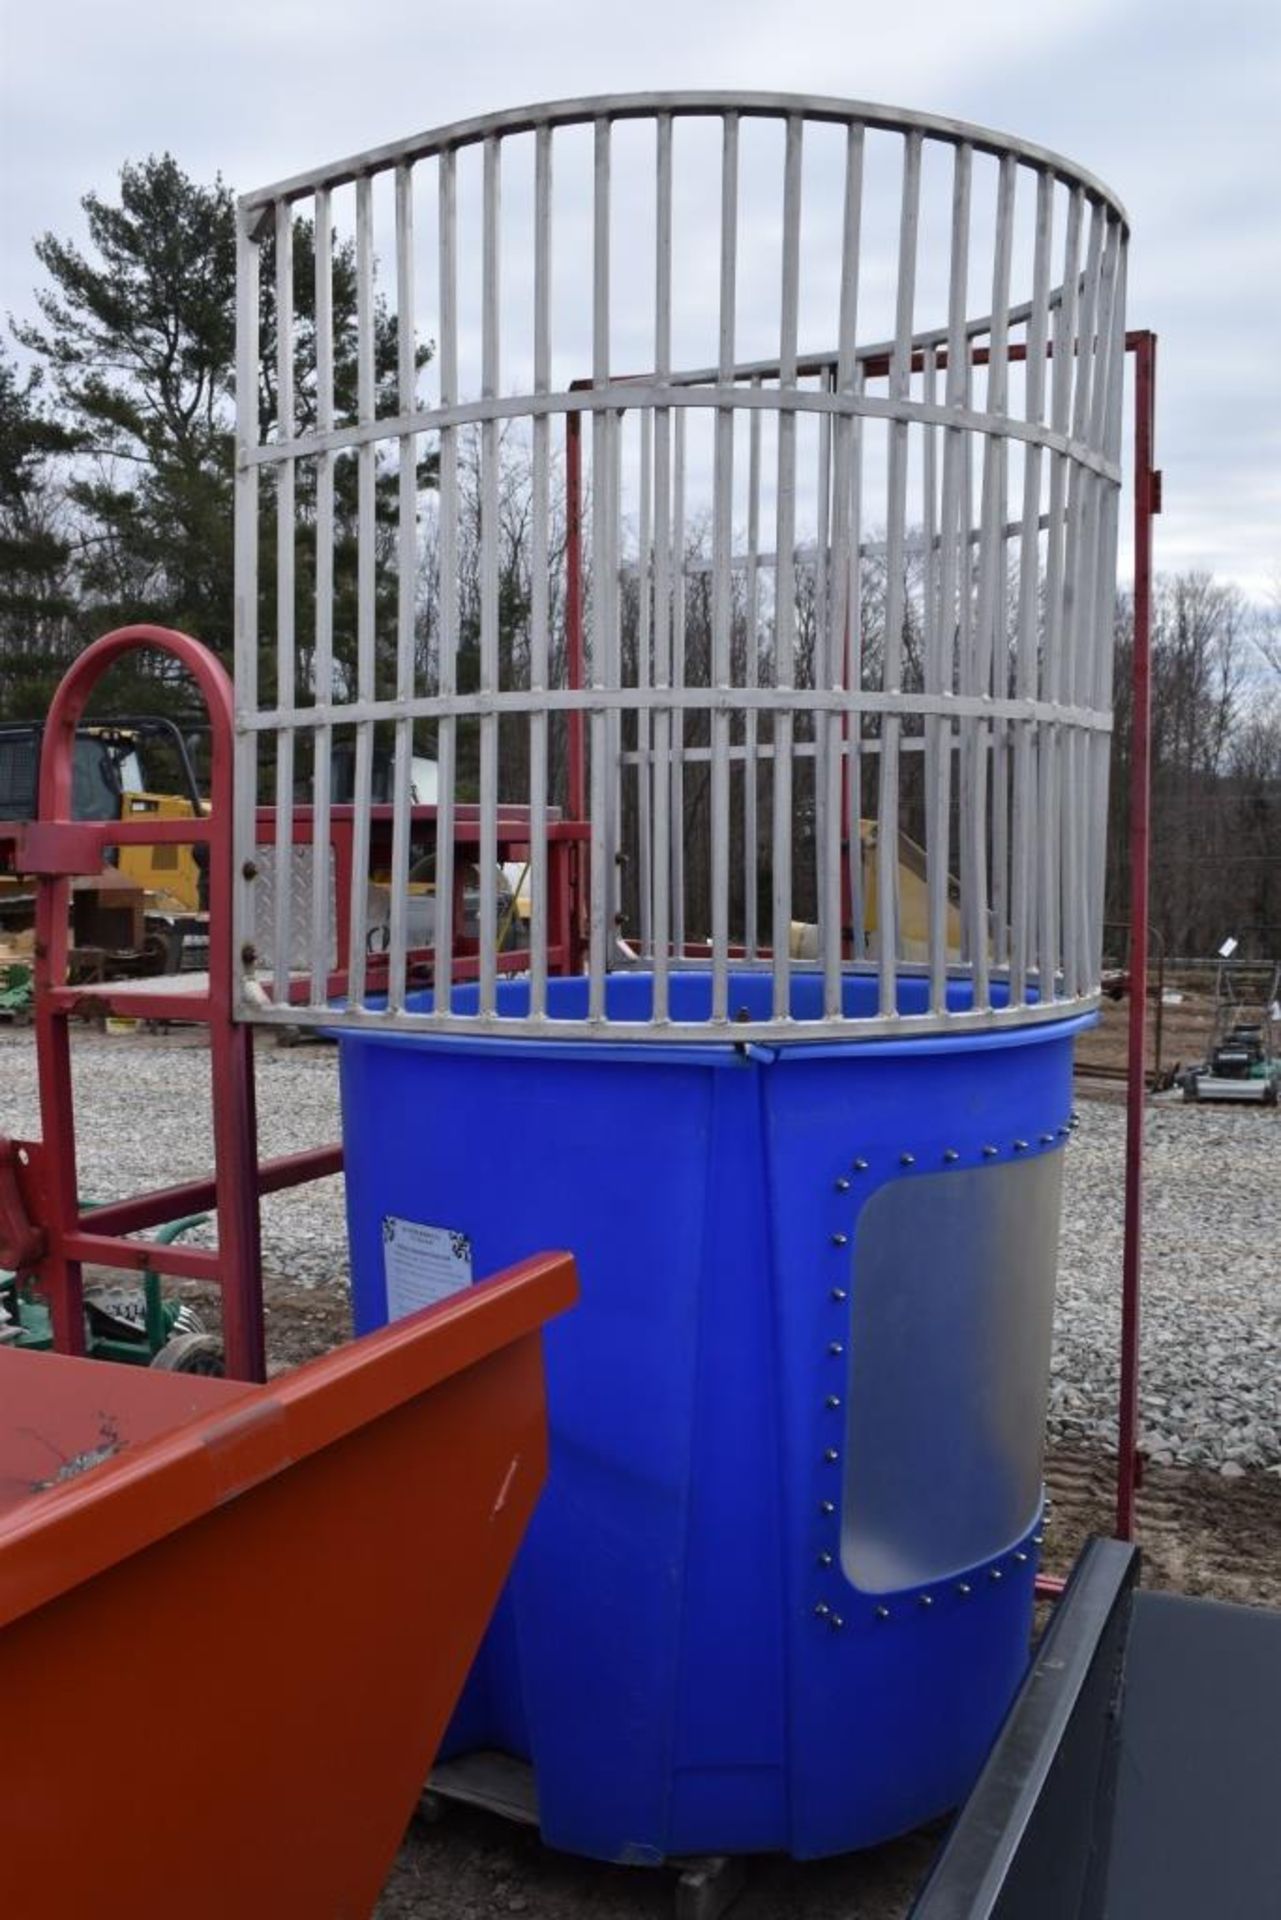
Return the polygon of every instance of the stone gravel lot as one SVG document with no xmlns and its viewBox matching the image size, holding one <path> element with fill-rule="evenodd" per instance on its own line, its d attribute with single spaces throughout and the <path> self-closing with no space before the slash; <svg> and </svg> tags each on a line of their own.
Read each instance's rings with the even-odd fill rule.
<svg viewBox="0 0 1281 1920">
<path fill-rule="evenodd" d="M 1155 1103 L 1148 1116 L 1142 1445 L 1158 1463 L 1207 1467 L 1230 1476 L 1255 1467 L 1281 1474 L 1281 1111 L 1181 1105 Z M 1122 1230 L 1123 1107 L 1113 1101 L 1085 1097 L 1067 1159 L 1050 1427 L 1054 1440 L 1095 1445 L 1113 1440 Z M 80 1184 L 87 1197 L 107 1200 L 136 1187 L 198 1177 L 211 1166 L 208 1056 L 197 1035 L 85 1035 L 75 1045 L 77 1093 L 83 1115 Z M 270 1157 L 338 1137 L 337 1056 L 329 1045 L 282 1048 L 267 1040 L 259 1048 L 257 1080 L 261 1152 Z M 347 1277 L 342 1181 L 334 1179 L 266 1199 L 263 1206 L 264 1258 L 269 1280 L 294 1289 L 342 1287 Z M 0 1133 L 39 1134 L 33 1040 L 28 1030 L 0 1028 Z"/>
<path fill-rule="evenodd" d="M 193 1032 L 105 1034 L 77 1030 L 73 1040 L 80 1189 L 85 1198 L 100 1202 L 140 1190 L 208 1176 L 213 1167 L 209 1056 L 202 1036 Z M 256 1082 L 260 1155 L 266 1159 L 337 1140 L 340 1133 L 336 1049 L 325 1043 L 286 1049 L 267 1041 L 257 1052 Z M 347 1278 L 346 1227 L 342 1180 L 336 1177 L 264 1199 L 262 1206 L 264 1266 L 269 1279 L 307 1287 L 344 1286 Z M 0 1135 L 40 1137 L 33 1035 L 28 1029 L 0 1029 Z M 194 1244 L 213 1244 L 211 1227 L 190 1236 Z"/>
<path fill-rule="evenodd" d="M 1147 1116 L 1142 1364 L 1141 1445 L 1157 1463 L 1209 1467 L 1233 1478 L 1249 1467 L 1281 1473 L 1281 1113 L 1277 1109 L 1188 1106 L 1176 1098 L 1154 1102 Z M 1085 1098 L 1067 1161 L 1051 1398 L 1051 1435 L 1068 1441 L 1114 1442 L 1125 1113 L 1121 1104 Z"/>
<path fill-rule="evenodd" d="M 1256 1604 L 1281 1604 L 1281 1115 L 1156 1103 L 1149 1113 L 1143 1443 L 1154 1461 L 1139 1497 L 1139 1527 L 1149 1583 Z M 1122 1222 L 1123 1106 L 1082 1086 L 1079 1127 L 1068 1148 L 1047 1475 L 1054 1506 L 1045 1549 L 1050 1570 L 1065 1573 L 1087 1532 L 1111 1530 L 1112 1468 L 1105 1449 L 1113 1430 Z M 602 1866 L 551 1852 L 532 1831 L 458 1808 L 437 1825 L 411 1824 L 377 1908 L 379 1920 L 666 1920 L 673 1912 L 673 1875 Z M 178 1032 L 165 1037 L 77 1035 L 76 1072 L 83 1117 L 80 1184 L 88 1197 L 107 1199 L 135 1187 L 197 1177 L 209 1169 L 208 1060 L 200 1036 Z M 347 1326 L 345 1226 L 341 1181 L 334 1179 L 263 1202 L 269 1346 L 273 1367 L 293 1364 L 345 1337 Z M 937 1845 L 936 1828 L 859 1855 L 803 1865 L 772 1857 L 753 1860 L 731 1920 L 902 1920 Z M 285 1050 L 265 1039 L 257 1056 L 260 1145 L 269 1156 L 334 1139 L 339 1127 L 335 1052 L 324 1045 Z M 0 1132 L 39 1135 L 33 1042 L 27 1031 L 0 1028 Z M 212 1290 L 190 1287 L 205 1311 Z"/>
</svg>

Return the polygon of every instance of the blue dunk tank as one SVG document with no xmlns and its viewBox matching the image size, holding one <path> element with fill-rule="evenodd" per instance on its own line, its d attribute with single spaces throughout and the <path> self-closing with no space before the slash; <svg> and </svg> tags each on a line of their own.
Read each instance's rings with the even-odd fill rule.
<svg viewBox="0 0 1281 1920">
<path fill-rule="evenodd" d="M 952 1807 L 965 1796 L 1027 1663 L 1042 1505 L 1042 1455 L 1074 1034 L 1096 1013 L 1100 967 L 1124 336 L 1125 214 L 1099 182 L 1042 148 L 930 116 L 812 97 L 691 93 L 570 101 L 455 123 L 245 196 L 240 228 L 239 364 L 276 355 L 275 378 L 238 381 L 237 929 L 246 1021 L 330 1027 L 338 1034 L 355 1317 L 362 1332 L 546 1248 L 575 1253 L 582 1304 L 545 1332 L 552 1465 L 546 1490 L 457 1712 L 445 1754 L 502 1753 L 533 1768 L 542 1834 L 555 1846 L 618 1862 L 773 1848 L 807 1858 L 872 1844 Z M 335 412 L 331 256 L 356 262 L 356 412 Z M 298 291 L 288 234 L 311 220 L 318 285 Z M 373 377 L 375 328 L 397 337 L 397 395 Z M 334 471 L 346 461 L 359 499 L 336 538 Z M 274 796 L 274 846 L 256 845 L 256 799 Z M 258 330 L 267 278 L 274 330 Z"/>
<path fill-rule="evenodd" d="M 387 1225 L 409 1220 L 466 1237 L 477 1277 L 546 1246 L 572 1247 L 581 1268 L 582 1306 L 545 1336 L 553 1455 L 548 1485 L 443 1752 L 496 1748 L 534 1763 L 541 1830 L 549 1844 L 615 1861 L 770 1848 L 810 1857 L 871 1844 L 955 1805 L 968 1789 L 1026 1666 L 1032 1617 L 1062 1158 L 1068 1128 L 1074 1019 L 983 1035 L 847 1044 L 657 1046 L 341 1034 L 342 1098 L 357 1331 L 387 1320 Z M 706 1018 L 711 982 L 685 974 L 673 992 L 674 1012 Z M 615 974 L 609 1011 L 644 1011 L 650 980 Z M 552 981 L 549 1010 L 568 1021 L 587 1008 L 584 981 Z M 730 977 L 737 1006 L 768 1006 L 768 980 Z M 846 983 L 850 1011 L 875 982 Z M 515 982 L 499 991 L 509 1006 L 529 993 Z"/>
</svg>

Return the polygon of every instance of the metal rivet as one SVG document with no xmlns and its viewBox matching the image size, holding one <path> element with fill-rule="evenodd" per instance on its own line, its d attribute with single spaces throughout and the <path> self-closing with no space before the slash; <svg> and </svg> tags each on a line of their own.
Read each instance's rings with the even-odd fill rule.
<svg viewBox="0 0 1281 1920">
<path fill-rule="evenodd" d="M 831 1235 L 831 1244 L 835 1247 L 839 1248 L 848 1244 L 848 1236 L 841 1232 L 836 1232 Z"/>
<path fill-rule="evenodd" d="M 817 1564 L 822 1568 L 830 1568 L 833 1564 L 833 1555 L 829 1552 L 821 1552 L 817 1557 Z"/>
<path fill-rule="evenodd" d="M 825 1516 L 831 1516 L 835 1511 L 835 1506 L 833 1502 L 829 1500 L 824 1500 L 820 1502 L 819 1509 L 820 1513 Z"/>
<path fill-rule="evenodd" d="M 847 1299 L 848 1295 L 846 1289 L 839 1287 L 833 1287 L 830 1291 L 830 1296 L 833 1301 L 838 1303 L 843 1302 Z"/>
<path fill-rule="evenodd" d="M 1060 1125 L 1057 1129 L 1057 1133 L 1059 1137 L 1067 1137 L 1070 1133 L 1070 1128 L 1066 1125 Z"/>
<path fill-rule="evenodd" d="M 994 1583 L 999 1583 L 1003 1577 L 1001 1570 L 995 1567 L 989 1570 L 989 1580 Z"/>
<path fill-rule="evenodd" d="M 836 1192 L 845 1192 L 850 1189 L 851 1183 L 848 1178 L 840 1177 L 834 1182 Z"/>
<path fill-rule="evenodd" d="M 831 1394 L 826 1397 L 826 1405 L 828 1409 L 834 1410 L 839 1408 L 841 1404 L 839 1395 Z"/>
<path fill-rule="evenodd" d="M 915 1164 L 915 1157 L 911 1152 L 904 1151 L 899 1156 L 901 1166 L 909 1167 Z"/>
<path fill-rule="evenodd" d="M 1040 1143 L 1044 1145 L 1048 1145 L 1052 1144 L 1055 1136 L 1050 1132 L 1043 1132 L 1039 1135 Z"/>
<path fill-rule="evenodd" d="M 875 1610 L 875 1618 L 882 1621 L 890 1619 L 890 1609 L 884 1605 L 878 1605 Z"/>
<path fill-rule="evenodd" d="M 817 1617 L 822 1618 L 826 1618 L 830 1612 L 830 1608 L 827 1603 L 821 1601 L 815 1605 L 814 1612 Z"/>
<path fill-rule="evenodd" d="M 831 1448 L 824 1449 L 824 1461 L 829 1464 L 837 1462 L 839 1458 L 839 1454 L 838 1450 Z"/>
<path fill-rule="evenodd" d="M 1013 1143 L 1013 1147 L 1016 1152 L 1020 1152 L 1027 1149 L 1028 1143 L 1026 1139 L 1016 1138 Z"/>
<path fill-rule="evenodd" d="M 829 1345 L 828 1351 L 831 1356 L 835 1357 L 839 1357 L 844 1353 L 843 1343 L 836 1341 L 832 1341 Z"/>
<path fill-rule="evenodd" d="M 842 1616 L 834 1613 L 829 1616 L 829 1627 L 833 1630 L 839 1630 L 843 1628 L 845 1623 Z"/>
<path fill-rule="evenodd" d="M 998 1152 L 996 1145 L 986 1144 L 982 1148 L 982 1152 L 983 1156 L 988 1158 L 995 1157 Z"/>
<path fill-rule="evenodd" d="M 868 1162 L 862 1158 L 855 1158 L 852 1163 L 852 1170 L 857 1173 L 861 1173 L 866 1171 L 868 1167 Z"/>
<path fill-rule="evenodd" d="M 955 1163 L 959 1157 L 958 1151 L 951 1148 L 946 1148 L 943 1153 L 943 1161 L 948 1164 Z"/>
<path fill-rule="evenodd" d="M 1028 1555 L 1026 1551 L 1015 1551 L 1013 1558 L 1017 1565 L 1025 1565 L 1028 1560 Z"/>
<path fill-rule="evenodd" d="M 956 1584 L 956 1593 L 963 1598 L 971 1596 L 972 1588 L 969 1583 L 963 1581 Z"/>
<path fill-rule="evenodd" d="M 918 1596 L 918 1604 L 924 1609 L 928 1609 L 932 1607 L 934 1603 L 932 1595 L 927 1593 L 923 1593 Z"/>
<path fill-rule="evenodd" d="M 1032 1546 L 1039 1549 L 1043 1544 L 1043 1535 L 1039 1533 L 1033 1537 L 1031 1542 Z"/>
</svg>

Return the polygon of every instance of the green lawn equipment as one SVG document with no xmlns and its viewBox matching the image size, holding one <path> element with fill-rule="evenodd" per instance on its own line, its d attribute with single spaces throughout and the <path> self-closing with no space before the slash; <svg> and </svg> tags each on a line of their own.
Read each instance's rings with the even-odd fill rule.
<svg viewBox="0 0 1281 1920">
<path fill-rule="evenodd" d="M 179 1372 L 221 1376 L 225 1372 L 221 1345 L 189 1305 L 163 1297 L 159 1273 L 144 1267 L 140 1285 L 99 1285 L 85 1288 L 86 1353 L 91 1357 Z M 51 1312 L 28 1281 L 13 1273 L 0 1273 L 0 1345 L 51 1351 L 54 1345 Z M 166 1245 L 207 1222 L 209 1215 L 197 1214 L 175 1220 L 156 1231 L 155 1242 Z"/>
<path fill-rule="evenodd" d="M 1249 978 L 1224 960 L 1217 971 L 1214 1035 L 1206 1062 L 1188 1069 L 1182 1080 L 1184 1101 L 1230 1101 L 1276 1106 L 1281 1088 L 1281 1059 L 1276 1052 L 1275 1033 L 1281 1018 L 1281 966 L 1274 968 L 1268 990 L 1259 1001 L 1243 982 Z"/>
<path fill-rule="evenodd" d="M 24 1025 L 30 1020 L 34 997 L 33 970 L 25 961 L 0 962 L 0 1017 Z"/>
</svg>

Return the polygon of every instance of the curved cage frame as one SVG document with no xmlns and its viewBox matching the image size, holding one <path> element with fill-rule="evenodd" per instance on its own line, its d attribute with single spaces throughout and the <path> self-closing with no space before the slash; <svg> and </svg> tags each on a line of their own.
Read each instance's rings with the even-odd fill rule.
<svg viewBox="0 0 1281 1920">
<path fill-rule="evenodd" d="M 1095 1004 L 1100 958 L 1123 386 L 1126 214 L 1105 187 L 1053 153 L 952 120 L 824 98 L 692 92 L 568 101 L 469 120 L 296 176 L 241 200 L 238 280 L 236 946 L 244 967 L 242 1017 L 525 1036 L 592 1034 L 628 1040 L 742 1038 L 732 982 L 744 970 L 772 976 L 771 1009 L 753 1040 L 856 1038 L 1059 1019 Z M 390 768 L 387 950 L 367 954 L 364 889 L 351 887 L 347 1003 L 335 1012 L 328 966 L 336 910 L 319 861 L 303 903 L 274 887 L 269 998 L 257 981 L 264 943 L 254 895 L 259 784 L 274 781 L 276 872 L 303 838 L 323 847 L 333 818 L 332 750 L 338 736 L 352 741 L 354 870 L 366 871 L 381 742 Z M 577 905 L 589 989 L 584 1021 L 547 1017 L 550 842 L 582 846 Z M 520 845 L 528 888 L 528 945 L 506 952 L 499 849 Z M 519 436 L 524 600 L 513 616 L 506 565 L 512 436 Z M 606 979 L 620 967 L 653 974 L 647 1018 L 607 1018 Z M 429 948 L 415 934 L 411 870 L 427 837 L 435 921 Z M 689 968 L 709 974 L 708 1018 L 672 1017 L 671 978 Z M 414 805 L 414 752 L 429 738 L 439 787 L 431 808 Z M 474 872 L 478 937 L 460 965 L 463 863 Z M 836 182 L 824 209 L 805 190 L 816 158 Z M 845 990 L 850 973 L 876 977 L 875 1012 Z M 893 323 L 882 339 L 861 338 L 878 294 Z M 927 266 L 943 306 L 921 325 Z M 797 1018 L 795 975 L 822 982 Z M 769 354 L 743 353 L 769 310 Z M 269 633 L 276 643 L 274 685 L 259 672 Z M 304 828 L 294 794 L 300 772 L 311 780 Z M 499 995 L 509 972 L 528 974 L 528 993 Z M 711 209 L 699 230 L 688 212 L 704 191 Z M 432 309 L 432 357 L 414 317 Z M 522 221 L 503 209 L 512 178 Z"/>
</svg>

